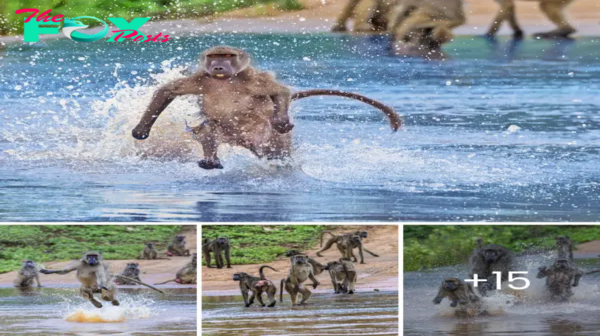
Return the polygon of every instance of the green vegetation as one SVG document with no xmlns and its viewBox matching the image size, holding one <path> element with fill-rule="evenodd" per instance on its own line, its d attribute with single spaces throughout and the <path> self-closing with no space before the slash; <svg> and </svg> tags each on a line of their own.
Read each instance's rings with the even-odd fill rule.
<svg viewBox="0 0 600 336">
<path fill-rule="evenodd" d="M 145 225 L 141 226 L 135 225 L 128 226 L 124 225 L 114 226 L 98 225 L 94 226 L 64 225 L 9 225 L 0 227 L 0 274 L 20 268 L 23 259 L 30 259 L 39 263 L 47 261 L 66 261 L 80 258 L 83 252 L 89 250 L 101 251 L 106 259 L 133 259 L 138 258 L 146 242 L 154 242 L 159 250 L 165 250 L 172 236 L 180 231 L 180 226 Z"/>
<path fill-rule="evenodd" d="M 80 16 L 93 16 L 104 20 L 109 17 L 120 17 L 130 20 L 136 17 L 151 17 L 155 20 L 160 19 L 176 19 L 200 17 L 247 7 L 276 2 L 280 10 L 298 10 L 303 6 L 296 0 L 159 0 L 0 0 L 0 34 L 12 34 L 23 33 L 23 20 L 31 14 L 15 14 L 16 10 L 26 8 L 36 8 L 43 12 L 48 9 L 52 9 L 51 15 L 61 14 L 70 18 Z M 3 20 L 6 16 L 8 21 Z M 90 21 L 85 24 L 92 24 Z"/>
<path fill-rule="evenodd" d="M 202 231 L 203 239 L 207 238 L 212 239 L 223 236 L 228 237 L 232 246 L 231 253 L 231 260 L 232 264 L 247 264 L 268 263 L 285 254 L 288 249 L 309 249 L 317 243 L 320 233 L 327 227 L 315 225 L 280 225 L 272 226 L 250 225 L 222 225 L 218 226 L 202 226 Z"/>
<path fill-rule="evenodd" d="M 494 243 L 502 245 L 517 253 L 529 250 L 547 250 L 555 246 L 555 237 L 561 235 L 569 235 L 574 244 L 600 239 L 600 226 L 513 226 L 483 225 L 413 226 L 406 225 L 404 229 L 404 271 L 414 271 L 429 268 L 465 263 L 475 247 L 475 239 L 479 237 L 484 238 L 484 244 Z"/>
</svg>

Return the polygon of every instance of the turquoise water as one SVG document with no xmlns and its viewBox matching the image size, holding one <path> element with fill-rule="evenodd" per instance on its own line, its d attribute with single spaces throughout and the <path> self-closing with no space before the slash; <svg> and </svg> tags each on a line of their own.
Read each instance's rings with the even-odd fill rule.
<svg viewBox="0 0 600 336">
<path fill-rule="evenodd" d="M 11 44 L 0 55 L 0 220 L 9 221 L 158 221 L 200 220 L 205 221 L 349 221 L 353 220 L 502 221 L 596 221 L 600 216 L 600 108 L 600 42 L 595 37 L 559 42 L 527 40 L 519 44 L 502 40 L 494 44 L 476 37 L 461 37 L 445 48 L 451 59 L 440 63 L 388 57 L 385 39 L 326 35 L 278 35 L 224 34 L 182 38 L 163 43 L 134 44 L 78 43 L 64 39 L 35 44 Z M 198 122 L 198 109 L 191 98 L 180 98 L 163 113 L 150 139 L 140 143 L 129 135 L 157 86 L 194 69 L 198 52 L 217 43 L 241 47 L 253 54 L 256 67 L 275 71 L 280 80 L 296 89 L 334 88 L 358 92 L 388 103 L 404 116 L 406 127 L 393 135 L 381 113 L 364 104 L 340 98 L 312 98 L 294 103 L 292 109 L 295 116 L 294 160 L 291 166 L 262 162 L 240 148 L 221 148 L 224 171 L 203 171 L 196 166 L 202 151 L 184 130 L 185 121 Z"/>
</svg>

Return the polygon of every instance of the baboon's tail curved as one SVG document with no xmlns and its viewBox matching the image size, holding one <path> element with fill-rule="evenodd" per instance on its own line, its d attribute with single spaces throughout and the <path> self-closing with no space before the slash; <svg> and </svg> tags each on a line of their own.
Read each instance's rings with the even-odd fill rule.
<svg viewBox="0 0 600 336">
<path fill-rule="evenodd" d="M 160 283 L 156 283 L 153 285 L 160 285 L 165 284 L 171 282 L 176 282 L 176 278 L 173 279 L 171 279 Z"/>
<path fill-rule="evenodd" d="M 333 237 L 335 236 L 334 234 L 329 231 L 326 230 L 322 232 L 320 238 L 320 247 L 323 247 L 323 238 L 324 234 L 328 233 L 329 234 Z"/>
<path fill-rule="evenodd" d="M 283 301 L 283 291 L 284 283 L 285 279 L 281 279 L 280 284 L 280 303 L 284 302 Z"/>
<path fill-rule="evenodd" d="M 392 129 L 396 132 L 402 125 L 402 121 L 399 115 L 390 107 L 380 102 L 362 95 L 350 92 L 342 91 L 338 90 L 320 89 L 316 89 L 314 90 L 310 90 L 297 92 L 292 95 L 291 100 L 297 100 L 305 98 L 312 96 L 322 95 L 335 96 L 339 96 L 354 99 L 363 102 L 381 110 L 388 118 L 390 122 Z"/>
<path fill-rule="evenodd" d="M 277 272 L 279 271 L 269 266 L 265 265 L 264 265 L 259 268 L 259 275 L 261 280 L 266 280 L 265 276 L 264 275 L 263 270 L 264 268 L 268 268 Z"/>
</svg>

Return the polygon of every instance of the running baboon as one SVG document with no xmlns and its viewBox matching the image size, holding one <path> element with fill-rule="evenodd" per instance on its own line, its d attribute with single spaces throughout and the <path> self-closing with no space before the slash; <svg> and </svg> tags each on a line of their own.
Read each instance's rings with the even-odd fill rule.
<svg viewBox="0 0 600 336">
<path fill-rule="evenodd" d="M 365 231 L 358 231 L 353 234 L 346 234 L 335 236 L 326 230 L 325 232 L 321 234 L 321 242 L 324 233 L 328 233 L 333 236 L 330 240 L 326 242 L 325 246 L 315 253 L 317 256 L 322 257 L 321 253 L 327 250 L 335 243 L 338 249 L 342 253 L 342 257 L 348 258 L 352 258 L 353 262 L 357 262 L 357 259 L 353 252 L 353 248 L 358 248 L 361 259 L 361 264 L 364 264 L 363 250 L 375 257 L 379 257 L 380 256 L 368 250 L 362 243 L 362 238 L 368 236 L 368 233 Z M 348 246 L 352 246 L 350 249 L 345 248 Z"/>
<path fill-rule="evenodd" d="M 123 270 L 121 271 L 120 275 L 127 278 L 119 278 L 114 282 L 120 285 L 137 285 L 138 283 L 131 280 L 130 279 L 136 280 L 140 282 L 142 281 L 139 276 L 140 272 L 139 265 L 138 263 L 127 263 L 127 264 Z"/>
<path fill-rule="evenodd" d="M 434 304 L 440 304 L 444 298 L 448 298 L 451 307 L 458 308 L 454 313 L 458 316 L 475 316 L 484 313 L 482 310 L 482 303 L 480 298 L 475 293 L 471 285 L 465 283 L 459 279 L 455 278 L 447 278 L 441 282 L 439 291 L 433 301 Z"/>
<path fill-rule="evenodd" d="M 499 245 L 491 244 L 483 246 L 481 237 L 477 241 L 477 247 L 470 258 L 470 262 L 471 270 L 470 277 L 473 278 L 474 274 L 477 274 L 479 279 L 487 279 L 487 282 L 479 286 L 478 287 L 481 294 L 485 295 L 488 290 L 497 289 L 496 276 L 492 272 L 501 272 L 501 282 L 508 281 L 509 271 L 515 271 L 514 258 L 512 252 L 504 247 Z"/>
<path fill-rule="evenodd" d="M 107 269 L 107 265 L 104 264 L 102 253 L 95 251 L 84 252 L 82 258 L 61 270 L 55 270 L 41 269 L 40 272 L 44 274 L 65 274 L 77 270 L 76 277 L 81 284 L 80 293 L 83 298 L 89 300 L 96 308 L 101 308 L 103 304 L 93 298 L 95 293 L 100 293 L 102 301 L 110 301 L 113 305 L 118 306 L 119 302 L 116 298 L 116 294 L 117 290 Z"/>
<path fill-rule="evenodd" d="M 176 235 L 169 244 L 168 247 L 168 253 L 166 253 L 170 256 L 190 256 L 190 252 L 189 249 L 186 249 L 186 245 L 185 236 L 180 235 Z"/>
<path fill-rule="evenodd" d="M 243 272 L 233 274 L 233 281 L 239 281 L 239 287 L 245 303 L 245 307 L 250 307 L 253 303 L 256 297 L 263 308 L 266 306 L 262 299 L 262 294 L 266 292 L 270 303 L 267 307 L 275 307 L 277 290 L 275 285 L 271 281 L 266 279 L 263 272 L 263 268 L 268 268 L 278 272 L 277 270 L 269 266 L 264 265 L 259 268 L 259 277 L 255 277 Z M 252 292 L 251 296 L 248 300 L 248 291 Z"/>
<path fill-rule="evenodd" d="M 34 281 L 37 283 L 37 287 L 42 287 L 40 282 L 38 273 L 39 269 L 36 263 L 31 260 L 25 260 L 22 267 L 17 274 L 17 278 L 14 281 L 14 287 L 24 288 L 22 289 L 33 287 Z"/>
<path fill-rule="evenodd" d="M 325 268 L 325 265 L 322 264 L 315 260 L 315 259 L 308 257 L 308 261 L 313 267 L 313 272 L 315 276 L 321 274 Z M 296 250 L 288 250 L 286 253 L 286 257 L 292 257 L 298 255 L 306 255 L 301 252 L 302 251 Z"/>
<path fill-rule="evenodd" d="M 564 9 L 574 0 L 523 0 L 526 1 L 535 1 L 539 2 L 541 10 L 549 20 L 557 26 L 557 28 L 548 32 L 534 34 L 534 37 L 543 38 L 564 38 L 576 32 L 576 29 L 570 25 L 564 14 Z M 504 21 L 508 21 L 513 31 L 513 37 L 519 39 L 523 37 L 524 33 L 517 21 L 514 0 L 495 0 L 500 6 L 499 11 L 488 31 L 486 34 L 487 37 L 494 37 Z"/>
<path fill-rule="evenodd" d="M 313 288 L 316 289 L 319 284 L 318 280 L 314 277 L 313 267 L 310 263 L 307 256 L 303 255 L 297 255 L 290 258 L 290 262 L 291 266 L 288 277 L 286 279 L 282 279 L 280 285 L 280 302 L 283 302 L 283 292 L 284 286 L 286 291 L 290 296 L 293 305 L 297 305 L 297 297 L 298 293 L 302 294 L 302 299 L 299 305 L 305 304 L 310 297 L 312 293 L 303 283 L 309 279 L 311 279 Z"/>
<path fill-rule="evenodd" d="M 573 260 L 573 249 L 572 242 L 569 237 L 570 236 L 559 236 L 555 238 L 558 252 L 558 258 L 561 259 L 568 259 L 571 263 Z"/>
<path fill-rule="evenodd" d="M 192 130 L 193 135 L 202 144 L 204 159 L 197 164 L 204 169 L 223 169 L 217 154 L 218 145 L 222 143 L 244 147 L 260 158 L 275 159 L 285 158 L 291 155 L 291 131 L 293 127 L 288 111 L 291 101 L 317 95 L 334 95 L 357 99 L 380 109 L 387 115 L 394 131 L 401 126 L 401 119 L 390 107 L 361 95 L 333 90 L 314 90 L 299 92 L 292 95 L 289 88 L 278 82 L 271 74 L 259 71 L 250 66 L 250 56 L 245 51 L 225 46 L 218 46 L 204 51 L 201 56 L 201 69 L 191 76 L 179 79 L 165 85 L 158 89 L 139 123 L 132 132 L 133 137 L 140 140 L 148 138 L 151 128 L 161 113 L 176 97 L 184 95 L 197 95 L 206 120 Z"/>
<path fill-rule="evenodd" d="M 186 265 L 176 272 L 176 278 L 172 279 L 159 283 L 154 284 L 157 285 L 165 284 L 169 282 L 175 282 L 181 284 L 197 284 L 197 253 L 193 253 L 191 261 L 186 264 Z"/>
<path fill-rule="evenodd" d="M 229 241 L 227 237 L 219 237 L 212 241 L 205 239 L 202 248 L 207 268 L 212 268 L 211 263 L 211 252 L 214 254 L 215 262 L 218 269 L 222 269 L 224 265 L 223 256 L 223 252 L 225 256 L 225 260 L 227 264 L 227 268 L 231 268 L 230 253 L 230 245 Z"/>
<path fill-rule="evenodd" d="M 577 287 L 582 276 L 583 272 L 576 267 L 572 262 L 565 258 L 561 258 L 556 260 L 554 264 L 548 268 L 544 266 L 539 268 L 539 273 L 537 274 L 537 278 L 546 278 L 546 286 L 551 296 L 552 301 L 564 302 L 569 300 L 569 299 L 573 294 L 571 287 Z"/>
<path fill-rule="evenodd" d="M 388 30 L 389 26 L 388 22 L 389 18 L 389 13 L 394 6 L 401 0 L 350 0 L 346 5 L 336 20 L 335 24 L 332 28 L 332 32 L 343 32 L 347 31 L 346 23 L 353 15 L 355 18 L 353 28 L 353 32 L 383 32 Z"/>
<path fill-rule="evenodd" d="M 327 250 L 331 247 L 333 243 L 339 244 L 343 238 L 344 237 L 346 236 L 357 235 L 361 236 L 361 238 L 368 238 L 368 232 L 366 231 L 357 231 L 353 233 L 349 233 L 337 235 L 333 234 L 331 231 L 325 230 L 321 233 L 320 238 L 320 246 L 323 247 L 323 237 L 326 233 L 332 236 L 326 243 L 326 247 L 323 251 Z"/>
<path fill-rule="evenodd" d="M 357 278 L 356 271 L 354 265 L 350 260 L 342 258 L 338 261 L 329 262 L 325 268 L 325 270 L 328 270 L 331 278 L 335 294 L 344 293 L 353 294 L 355 290 L 355 285 Z"/>
<path fill-rule="evenodd" d="M 395 54 L 406 56 L 425 56 L 431 58 L 439 58 L 443 57 L 441 50 L 442 45 L 448 42 L 453 38 L 452 29 L 458 27 L 466 22 L 463 5 L 463 0 L 400 0 L 394 8 L 392 12 L 392 26 L 391 30 L 394 35 L 392 48 Z"/>
</svg>

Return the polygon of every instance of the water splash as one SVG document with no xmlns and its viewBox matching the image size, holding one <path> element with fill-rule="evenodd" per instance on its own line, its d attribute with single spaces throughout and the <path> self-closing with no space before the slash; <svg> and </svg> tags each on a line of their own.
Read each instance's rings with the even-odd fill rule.
<svg viewBox="0 0 600 336">
<path fill-rule="evenodd" d="M 114 306 L 107 302 L 103 302 L 103 307 L 99 309 L 92 307 L 90 303 L 86 301 L 85 303 L 73 305 L 69 303 L 63 314 L 65 320 L 69 322 L 78 323 L 122 323 L 131 320 L 146 319 L 159 314 L 154 307 L 154 300 L 140 296 L 133 297 L 126 295 L 120 295 L 120 306 Z"/>
</svg>

